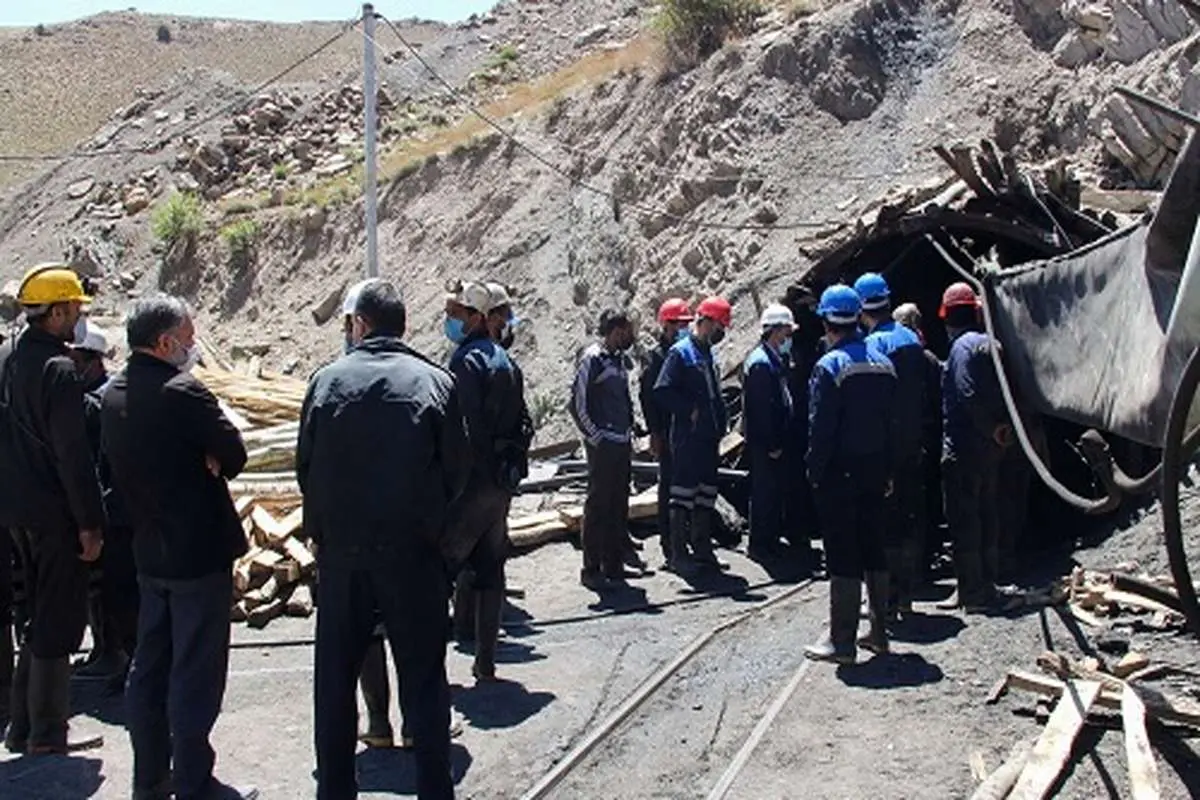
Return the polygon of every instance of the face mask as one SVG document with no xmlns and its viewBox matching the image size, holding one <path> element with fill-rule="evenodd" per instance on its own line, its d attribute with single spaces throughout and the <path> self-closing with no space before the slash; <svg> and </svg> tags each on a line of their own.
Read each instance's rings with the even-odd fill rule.
<svg viewBox="0 0 1200 800">
<path fill-rule="evenodd" d="M 456 344 L 461 344 L 466 338 L 465 326 L 462 320 L 448 316 L 444 321 L 444 335 L 451 341 Z"/>
<path fill-rule="evenodd" d="M 87 331 L 86 318 L 81 315 L 75 324 L 71 341 L 71 343 L 78 345 L 83 344 Z"/>
<path fill-rule="evenodd" d="M 793 345 L 793 340 L 789 338 L 782 341 L 779 346 L 778 351 L 781 356 L 787 356 L 791 354 Z"/>
<path fill-rule="evenodd" d="M 201 354 L 199 346 L 195 344 L 188 348 L 183 347 L 182 343 L 175 339 L 177 347 L 166 359 L 181 372 L 189 372 L 199 363 Z"/>
<path fill-rule="evenodd" d="M 721 343 L 724 339 L 726 335 L 726 331 L 722 328 L 717 328 L 712 333 L 710 337 L 710 344 L 715 346 Z"/>
</svg>

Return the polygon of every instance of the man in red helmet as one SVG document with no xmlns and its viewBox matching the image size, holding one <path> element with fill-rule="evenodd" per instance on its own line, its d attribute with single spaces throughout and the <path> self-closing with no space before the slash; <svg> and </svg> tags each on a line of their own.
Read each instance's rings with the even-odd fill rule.
<svg viewBox="0 0 1200 800">
<path fill-rule="evenodd" d="M 969 613 L 987 612 L 994 599 L 998 564 L 998 528 L 997 485 L 999 466 L 1006 448 L 1011 444 L 1012 434 L 992 360 L 988 337 L 978 331 L 979 299 L 969 285 L 957 282 L 946 288 L 939 314 L 945 325 L 951 344 L 942 375 L 943 423 L 943 485 L 945 513 L 954 545 L 954 562 L 957 581 L 957 603 Z"/>
<path fill-rule="evenodd" d="M 687 334 L 687 328 L 694 318 L 686 299 L 670 298 L 662 303 L 657 314 L 660 330 L 657 344 L 650 352 L 642 370 L 639 383 L 639 399 L 646 426 L 650 433 L 652 451 L 659 463 L 658 506 L 658 526 L 664 559 L 670 561 L 669 533 L 670 525 L 669 505 L 673 463 L 668 442 L 672 421 L 671 413 L 655 399 L 654 388 L 670 349 Z"/>
<path fill-rule="evenodd" d="M 728 427 L 727 412 L 720 391 L 720 380 L 711 349 L 722 341 L 731 322 L 732 311 L 728 300 L 711 296 L 700 303 L 689 334 L 670 348 L 655 386 L 654 397 L 672 416 L 670 447 L 674 468 L 671 481 L 669 530 L 670 546 L 668 569 L 682 575 L 693 574 L 697 561 L 702 567 L 721 568 L 713 550 L 712 537 L 718 488 L 719 444 Z"/>
</svg>

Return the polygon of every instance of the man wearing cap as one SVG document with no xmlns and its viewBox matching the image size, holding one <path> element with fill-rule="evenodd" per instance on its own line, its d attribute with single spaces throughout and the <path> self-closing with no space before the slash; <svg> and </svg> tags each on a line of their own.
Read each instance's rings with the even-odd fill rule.
<svg viewBox="0 0 1200 800">
<path fill-rule="evenodd" d="M 24 568 L 30 620 L 18 634 L 20 651 L 13 683 L 11 717 L 6 743 L 11 752 L 64 753 L 79 743 L 68 742 L 70 655 L 80 643 L 87 616 L 87 564 L 99 558 L 105 517 L 101 491 L 88 443 L 83 390 L 67 345 L 81 338 L 82 305 L 90 301 L 77 275 L 64 266 L 53 264 L 36 267 L 24 276 L 17 298 L 25 313 L 27 328 L 0 349 L 0 526 L 10 528 Z"/>
<path fill-rule="evenodd" d="M 589 345 L 581 354 L 572 386 L 570 411 L 584 439 L 589 471 L 582 532 L 583 560 L 580 583 L 595 591 L 603 590 L 625 577 L 624 548 L 628 535 L 628 503 L 630 480 L 633 415 L 625 353 L 635 342 L 634 325 L 626 312 L 606 308 L 600 315 L 597 327 L 598 340 Z"/>
<path fill-rule="evenodd" d="M 901 614 L 911 614 L 914 594 L 918 590 L 924 553 L 923 516 L 921 509 L 924 499 L 922 452 L 922 424 L 925 407 L 927 363 L 922 343 L 916 333 L 892 319 L 890 287 L 879 273 L 867 272 L 858 278 L 854 286 L 862 301 L 861 325 L 867 331 L 866 343 L 888 357 L 895 369 L 897 377 L 893 445 L 893 490 L 889 498 L 888 534 L 885 542 L 891 586 L 888 617 L 894 620 Z"/>
<path fill-rule="evenodd" d="M 745 439 L 750 458 L 751 491 L 749 553 L 754 560 L 769 562 L 780 558 L 784 518 L 785 454 L 792 431 L 793 402 L 789 386 L 786 360 L 790 354 L 795 323 L 792 313 L 786 306 L 775 304 L 764 309 L 760 322 L 761 340 L 744 364 L 743 398 Z"/>
<path fill-rule="evenodd" d="M 659 404 L 654 395 L 654 388 L 671 347 L 687 335 L 687 329 L 694 317 L 686 300 L 679 298 L 669 298 L 661 304 L 657 316 L 660 329 L 655 347 L 650 350 L 639 379 L 639 401 L 645 422 L 650 434 L 651 450 L 659 463 L 658 504 L 657 508 L 660 542 L 665 560 L 670 561 L 670 490 L 673 472 L 671 450 L 668 443 L 672 421 L 670 412 Z"/>
<path fill-rule="evenodd" d="M 1012 442 L 1012 432 L 994 368 L 988 336 L 978 331 L 980 301 L 972 288 L 966 283 L 954 283 L 945 290 L 940 311 L 951 345 L 942 376 L 943 419 L 943 484 L 945 512 L 954 546 L 954 560 L 957 583 L 957 603 L 969 613 L 987 612 L 995 598 L 995 586 L 999 568 L 999 542 L 997 496 L 998 473 L 1003 454 Z"/>
<path fill-rule="evenodd" d="M 714 553 L 712 537 L 716 521 L 715 507 L 718 494 L 719 445 L 728 428 L 727 412 L 720 390 L 720 380 L 712 349 L 723 340 L 731 323 L 732 309 L 728 301 L 719 297 L 710 297 L 700 302 L 689 335 L 671 347 L 655 386 L 655 398 L 672 416 L 670 444 L 674 466 L 670 496 L 670 532 L 671 554 L 667 567 L 681 576 L 693 574 L 697 563 L 702 567 L 717 568 L 721 566 Z"/>
<path fill-rule="evenodd" d="M 462 283 L 446 299 L 444 333 L 456 346 L 448 368 L 454 376 L 472 454 L 470 479 L 461 497 L 451 510 L 445 553 L 453 567 L 469 567 L 471 588 L 475 598 L 475 654 L 473 674 L 478 682 L 496 680 L 495 660 L 504 600 L 504 568 L 511 546 L 507 529 L 507 516 L 512 496 L 527 471 L 525 462 L 530 434 L 523 392 L 523 376 L 489 332 L 488 317 L 493 308 L 492 292 L 481 282 Z"/>
<path fill-rule="evenodd" d="M 810 382 L 810 441 L 807 457 L 808 475 L 816 496 L 823 533 L 830 584 L 830 628 L 826 638 L 805 650 L 807 658 L 844 664 L 855 663 L 857 645 L 878 654 L 889 650 L 885 621 L 887 602 L 887 576 L 884 552 L 885 502 L 891 477 L 895 371 L 890 361 L 860 338 L 858 324 L 862 301 L 851 287 L 838 284 L 824 290 L 817 312 L 824 320 L 828 350 L 816 364 Z M 869 587 L 870 629 L 866 636 L 856 641 L 863 578 Z"/>
</svg>

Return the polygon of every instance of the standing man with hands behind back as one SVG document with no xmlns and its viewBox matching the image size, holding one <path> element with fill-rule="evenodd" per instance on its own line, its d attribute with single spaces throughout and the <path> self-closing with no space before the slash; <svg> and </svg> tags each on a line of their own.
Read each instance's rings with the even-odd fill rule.
<svg viewBox="0 0 1200 800">
<path fill-rule="evenodd" d="M 76 273 L 55 263 L 33 268 L 22 282 L 17 296 L 29 326 L 0 349 L 0 526 L 10 528 L 24 567 L 30 621 L 17 637 L 20 649 L 13 681 L 11 721 L 5 743 L 10 751 L 36 754 L 63 753 L 102 741 L 68 742 L 70 655 L 79 644 L 86 624 L 87 562 L 94 562 L 101 553 L 104 507 L 86 431 L 83 388 L 67 345 L 80 338 L 83 304 L 90 302 Z"/>
<path fill-rule="evenodd" d="M 233 561 L 248 550 L 246 538 L 225 482 L 242 471 L 248 458 L 240 434 L 219 408 L 217 398 L 189 371 L 200 359 L 190 310 L 181 299 L 160 294 L 137 300 L 129 314 L 125 328 L 131 355 L 125 369 L 113 378 L 102 399 L 101 424 L 102 448 L 110 464 L 113 483 L 134 527 L 133 546 L 140 590 L 137 645 L 126 688 L 128 727 L 134 752 L 134 798 L 140 800 L 257 797 L 257 791 L 238 792 L 214 778 L 215 754 L 209 740 L 221 707 L 226 686 L 230 638 L 229 614 Z"/>
</svg>

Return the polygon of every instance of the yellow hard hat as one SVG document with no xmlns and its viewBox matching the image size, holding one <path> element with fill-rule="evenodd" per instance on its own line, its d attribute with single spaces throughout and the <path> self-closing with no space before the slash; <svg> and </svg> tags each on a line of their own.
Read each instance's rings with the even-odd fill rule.
<svg viewBox="0 0 1200 800">
<path fill-rule="evenodd" d="M 90 303 L 92 299 L 85 292 L 82 282 L 75 272 L 63 264 L 52 263 L 35 266 L 27 272 L 21 284 L 18 294 L 18 302 L 23 306 L 33 307 L 68 302 Z"/>
</svg>

